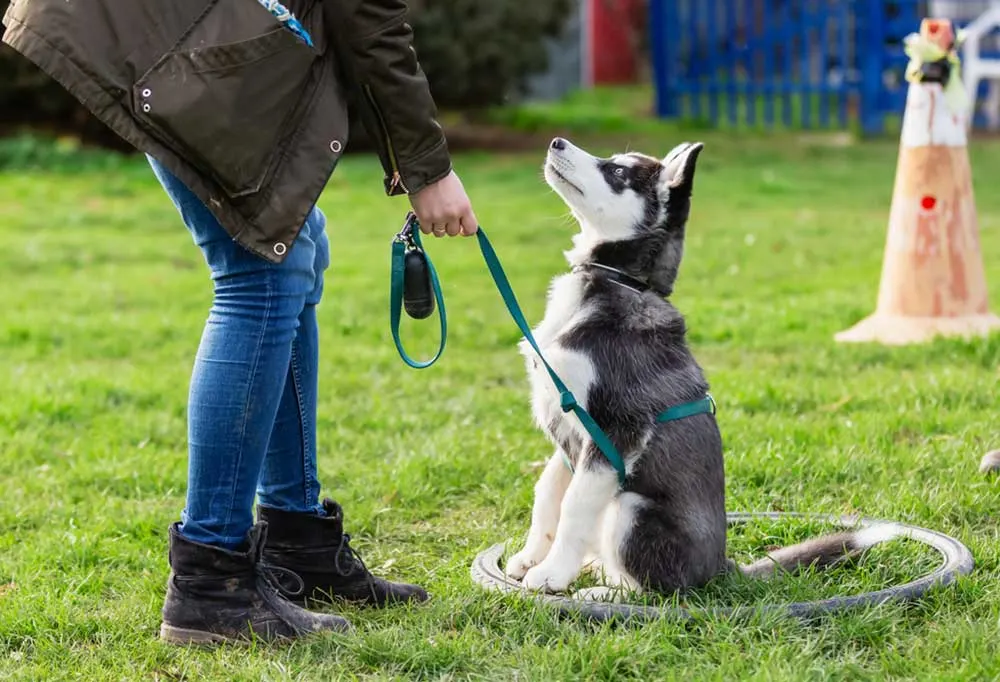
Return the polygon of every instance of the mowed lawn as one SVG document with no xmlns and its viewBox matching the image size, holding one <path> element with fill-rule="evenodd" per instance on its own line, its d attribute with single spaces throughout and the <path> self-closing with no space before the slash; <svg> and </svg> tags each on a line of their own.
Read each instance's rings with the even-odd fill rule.
<svg viewBox="0 0 1000 682">
<path fill-rule="evenodd" d="M 425 583 L 435 597 L 426 607 L 378 612 L 341 608 L 358 627 L 353 635 L 319 637 L 290 646 L 189 652 L 160 644 L 157 635 L 167 572 L 167 528 L 183 507 L 186 458 L 185 405 L 190 368 L 212 294 L 201 256 L 142 158 L 0 174 L 0 593 L 0 679 L 179 680 L 489 679 L 496 680 L 619 679 L 996 679 L 999 675 L 998 484 L 976 472 L 981 454 L 1000 445 L 1000 337 L 899 349 L 837 345 L 832 337 L 874 309 L 897 151 L 894 139 L 844 146 L 790 135 L 771 139 L 709 135 L 698 173 L 686 252 L 674 301 L 687 316 L 690 343 L 710 379 L 725 440 L 729 510 L 862 514 L 905 521 L 951 533 L 967 544 L 977 560 L 974 574 L 914 605 L 886 605 L 806 622 L 768 617 L 617 627 L 561 618 L 529 602 L 484 592 L 471 582 L 468 568 L 476 553 L 497 541 L 521 542 L 527 530 L 534 480 L 551 447 L 532 425 L 517 330 L 498 297 L 474 240 L 432 241 L 428 246 L 444 285 L 450 334 L 444 358 L 430 370 L 414 371 L 400 361 L 388 331 L 389 242 L 405 216 L 406 200 L 384 198 L 378 164 L 366 157 L 346 158 L 320 202 L 329 219 L 333 255 L 320 317 L 322 339 L 319 457 L 325 491 L 345 505 L 355 543 L 376 573 Z M 548 280 L 561 271 L 573 229 L 559 200 L 540 181 L 541 148 L 534 155 L 460 155 L 455 161 L 530 320 L 541 319 Z M 935 557 L 900 541 L 852 566 L 763 586 L 723 580 L 688 598 L 689 603 L 753 604 L 877 589 L 934 568 Z M 977 142 L 972 152 L 983 246 L 994 311 L 1000 306 L 1000 142 Z M 733 530 L 732 552 L 740 561 L 823 528 L 788 521 Z M 437 337 L 434 321 L 405 326 L 411 353 L 429 354 Z M 663 154 L 682 138 L 648 134 L 632 148 Z"/>
</svg>

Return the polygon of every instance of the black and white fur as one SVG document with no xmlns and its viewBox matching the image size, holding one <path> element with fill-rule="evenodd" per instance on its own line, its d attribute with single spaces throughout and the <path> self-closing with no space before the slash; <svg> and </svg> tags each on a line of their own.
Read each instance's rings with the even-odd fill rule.
<svg viewBox="0 0 1000 682">
<path fill-rule="evenodd" d="M 529 533 L 524 548 L 509 559 L 505 572 L 531 590 L 564 592 L 586 566 L 602 574 L 606 587 L 667 592 L 701 585 L 735 566 L 726 556 L 726 518 L 722 442 L 714 414 L 702 414 L 661 424 L 655 418 L 666 408 L 705 397 L 709 385 L 686 343 L 684 317 L 669 301 L 681 261 L 696 164 L 704 145 L 681 143 L 662 160 L 633 152 L 600 159 L 558 137 L 550 146 L 544 168 L 545 179 L 569 207 L 581 227 L 567 256 L 572 271 L 552 280 L 544 318 L 533 333 L 546 359 L 619 450 L 626 463 L 627 481 L 621 488 L 615 471 L 574 414 L 561 411 L 559 395 L 530 345 L 521 343 L 530 377 L 534 418 L 556 447 L 537 483 Z M 821 537 L 777 551 L 741 570 L 751 576 L 766 577 L 778 567 L 790 570 L 804 564 L 827 564 L 857 552 L 893 535 L 892 529 L 882 527 Z M 575 475 L 564 464 L 563 453 L 574 463 Z M 608 596 L 599 587 L 586 597 Z"/>
</svg>

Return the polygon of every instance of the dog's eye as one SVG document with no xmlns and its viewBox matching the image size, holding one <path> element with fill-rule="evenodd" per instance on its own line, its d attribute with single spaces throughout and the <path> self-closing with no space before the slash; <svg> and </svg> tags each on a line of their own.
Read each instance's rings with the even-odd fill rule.
<svg viewBox="0 0 1000 682">
<path fill-rule="evenodd" d="M 614 171 L 614 174 L 619 177 L 623 177 L 625 173 L 624 168 L 620 167 L 616 167 Z"/>
</svg>

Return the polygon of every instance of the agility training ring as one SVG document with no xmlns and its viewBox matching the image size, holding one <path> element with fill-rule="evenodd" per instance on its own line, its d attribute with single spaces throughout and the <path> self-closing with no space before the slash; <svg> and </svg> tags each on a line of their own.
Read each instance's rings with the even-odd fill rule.
<svg viewBox="0 0 1000 682">
<path fill-rule="evenodd" d="M 725 617 L 740 614 L 781 614 L 803 618 L 870 605 L 877 605 L 890 601 L 915 601 L 934 587 L 950 585 L 958 576 L 970 574 L 975 563 L 969 549 L 956 539 L 932 530 L 892 521 L 897 533 L 890 539 L 906 538 L 936 549 L 942 559 L 941 565 L 929 574 L 907 583 L 872 592 L 830 598 L 816 601 L 729 607 L 687 608 L 668 606 L 654 606 L 583 600 L 568 596 L 539 593 L 525 589 L 519 582 L 506 576 L 499 564 L 506 548 L 504 543 L 497 544 L 480 553 L 473 562 L 471 572 L 474 581 L 488 590 L 520 594 L 554 607 L 563 615 L 578 614 L 597 621 L 617 620 L 628 621 L 645 621 L 669 618 L 689 620 L 699 617 Z M 756 519 L 799 519 L 831 523 L 843 529 L 857 529 L 888 522 L 864 517 L 765 512 L 761 513 L 731 513 L 726 516 L 730 525 L 740 525 Z"/>
</svg>

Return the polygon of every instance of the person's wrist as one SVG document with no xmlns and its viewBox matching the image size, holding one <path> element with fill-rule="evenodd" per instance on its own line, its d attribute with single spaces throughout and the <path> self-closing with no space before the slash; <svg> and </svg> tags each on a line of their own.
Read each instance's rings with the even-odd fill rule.
<svg viewBox="0 0 1000 682">
<path fill-rule="evenodd" d="M 450 178 L 455 174 L 453 169 L 449 168 L 449 170 L 443 174 L 428 181 L 417 189 L 417 190 L 410 193 L 410 197 L 417 197 L 425 193 L 427 190 L 435 188 Z"/>
</svg>

